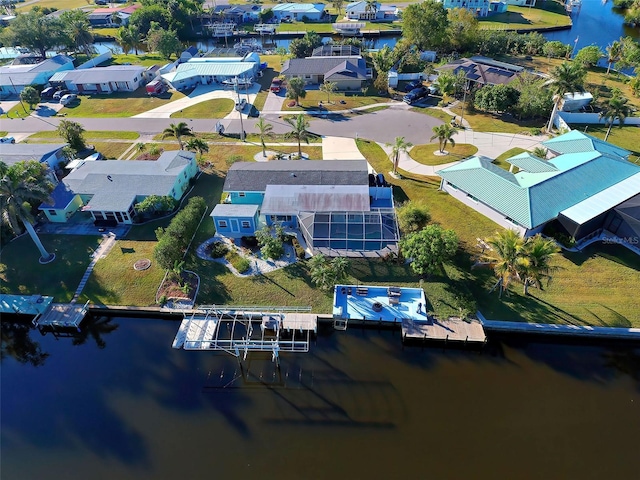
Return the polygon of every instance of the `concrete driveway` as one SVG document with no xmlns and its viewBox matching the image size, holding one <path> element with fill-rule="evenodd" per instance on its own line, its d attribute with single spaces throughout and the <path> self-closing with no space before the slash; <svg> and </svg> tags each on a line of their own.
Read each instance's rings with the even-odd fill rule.
<svg viewBox="0 0 640 480">
<path fill-rule="evenodd" d="M 284 89 L 283 88 L 279 94 L 272 92 L 268 92 L 267 98 L 263 107 L 261 113 L 265 115 L 269 115 L 272 112 L 276 113 L 282 110 L 282 106 L 285 99 Z"/>
</svg>

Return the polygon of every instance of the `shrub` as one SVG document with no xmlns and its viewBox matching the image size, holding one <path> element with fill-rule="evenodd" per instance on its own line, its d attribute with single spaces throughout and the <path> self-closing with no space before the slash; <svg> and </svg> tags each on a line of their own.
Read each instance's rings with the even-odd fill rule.
<svg viewBox="0 0 640 480">
<path fill-rule="evenodd" d="M 409 201 L 399 207 L 397 211 L 398 220 L 401 231 L 406 234 L 422 230 L 429 222 L 431 218 L 426 206 Z"/>
<path fill-rule="evenodd" d="M 225 243 L 221 242 L 213 242 L 209 247 L 209 255 L 213 258 L 222 258 L 228 253 L 229 249 Z"/>
<path fill-rule="evenodd" d="M 244 257 L 238 255 L 232 264 L 236 270 L 240 273 L 244 273 L 248 271 L 249 270 L 251 266 L 251 262 L 247 259 Z"/>
<path fill-rule="evenodd" d="M 300 244 L 297 239 L 297 238 L 293 237 L 292 238 L 291 242 L 294 248 L 296 256 L 299 259 L 304 259 L 306 255 L 306 253 L 304 249 Z"/>
</svg>

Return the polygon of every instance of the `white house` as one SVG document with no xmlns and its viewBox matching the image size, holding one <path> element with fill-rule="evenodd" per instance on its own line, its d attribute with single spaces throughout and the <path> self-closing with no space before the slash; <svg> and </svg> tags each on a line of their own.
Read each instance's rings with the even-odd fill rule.
<svg viewBox="0 0 640 480">
<path fill-rule="evenodd" d="M 286 20 L 292 20 L 301 21 L 305 20 L 314 21 L 320 21 L 323 17 L 325 13 L 325 4 L 309 4 L 287 3 L 275 5 L 272 9 L 274 19 L 281 21 Z"/>
<path fill-rule="evenodd" d="M 57 55 L 42 61 L 29 56 L 16 58 L 10 65 L 0 66 L 0 98 L 13 94 L 19 94 L 26 86 L 33 85 L 38 85 L 43 86 L 47 84 L 52 76 L 57 72 L 71 70 L 74 68 L 73 63 L 73 59 L 64 55 Z"/>
<path fill-rule="evenodd" d="M 345 8 L 345 16 L 350 20 L 362 20 L 366 21 L 379 20 L 394 20 L 398 15 L 398 11 L 397 7 L 390 5 L 382 4 L 378 2 L 370 6 L 366 1 L 356 1 L 348 4 Z"/>
<path fill-rule="evenodd" d="M 146 68 L 142 66 L 128 65 L 113 65 L 106 67 L 96 67 L 82 70 L 78 70 L 66 72 L 61 72 L 52 76 L 50 80 L 51 84 L 63 84 L 69 90 L 83 94 L 89 94 L 98 93 L 109 94 L 115 92 L 132 92 L 136 90 L 145 83 L 144 74 Z"/>
</svg>

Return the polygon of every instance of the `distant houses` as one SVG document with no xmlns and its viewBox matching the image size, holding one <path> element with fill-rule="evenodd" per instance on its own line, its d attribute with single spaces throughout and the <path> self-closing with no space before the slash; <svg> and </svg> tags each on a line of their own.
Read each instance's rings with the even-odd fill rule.
<svg viewBox="0 0 640 480">
<path fill-rule="evenodd" d="M 468 10 L 478 17 L 485 17 L 489 14 L 490 8 L 490 0 L 440 0 L 446 10 L 447 9 L 462 8 Z"/>
<path fill-rule="evenodd" d="M 527 152 L 507 159 L 511 166 L 509 171 L 502 169 L 486 157 L 476 156 L 437 172 L 442 178 L 441 189 L 504 227 L 516 230 L 525 235 L 540 233 L 546 225 L 553 222 L 556 229 L 578 240 L 595 234 L 603 229 L 622 237 L 637 237 L 640 233 L 640 166 L 628 161 L 630 152 L 576 130 L 543 142 L 548 151 L 546 159 L 539 158 Z"/>
<path fill-rule="evenodd" d="M 272 9 L 273 19 L 280 21 L 321 21 L 325 14 L 325 4 L 319 3 L 315 4 L 297 3 L 283 3 L 275 5 Z"/>
<path fill-rule="evenodd" d="M 103 8 L 98 8 L 89 13 L 87 16 L 89 23 L 92 27 L 114 27 L 125 26 L 128 24 L 130 16 L 138 9 L 142 6 L 138 4 L 123 7 Z"/>
<path fill-rule="evenodd" d="M 46 85 L 55 73 L 65 71 L 72 70 L 74 67 L 72 58 L 65 55 L 59 55 L 43 60 L 37 57 L 25 55 L 16 58 L 11 64 L 0 67 L 0 98 L 15 94 L 19 94 L 27 85 L 42 86 Z"/>
<path fill-rule="evenodd" d="M 177 150 L 164 152 L 157 161 L 123 161 L 119 160 L 99 161 L 83 161 L 58 183 L 51 195 L 52 201 L 48 203 L 43 203 L 39 208 L 51 222 L 65 222 L 78 210 L 90 213 L 95 222 L 114 225 L 122 223 L 131 224 L 135 216 L 135 205 L 151 195 L 170 196 L 178 200 L 187 192 L 190 180 L 199 172 L 194 152 Z"/>
<path fill-rule="evenodd" d="M 395 20 L 398 15 L 398 8 L 392 5 L 388 5 L 377 2 L 371 4 L 365 1 L 355 1 L 347 4 L 345 8 L 345 17 L 350 20 L 370 21 L 383 20 Z"/>
</svg>

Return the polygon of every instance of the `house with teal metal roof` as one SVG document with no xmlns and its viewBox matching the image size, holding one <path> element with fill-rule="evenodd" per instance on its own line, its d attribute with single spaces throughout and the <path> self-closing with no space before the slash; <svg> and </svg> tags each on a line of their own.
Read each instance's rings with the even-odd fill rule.
<svg viewBox="0 0 640 480">
<path fill-rule="evenodd" d="M 507 160 L 511 165 L 508 171 L 496 165 L 488 157 L 476 156 L 437 172 L 442 178 L 441 189 L 445 191 L 504 227 L 514 229 L 525 235 L 532 235 L 540 232 L 552 220 L 569 235 L 577 239 L 583 238 L 603 229 L 615 234 L 617 230 L 628 233 L 634 230 L 632 208 L 627 208 L 625 219 L 616 213 L 616 208 L 622 204 L 640 198 L 640 166 L 628 161 L 629 151 L 577 131 L 573 131 L 542 143 L 548 149 L 547 158 L 539 158 L 527 152 L 515 156 Z"/>
</svg>

